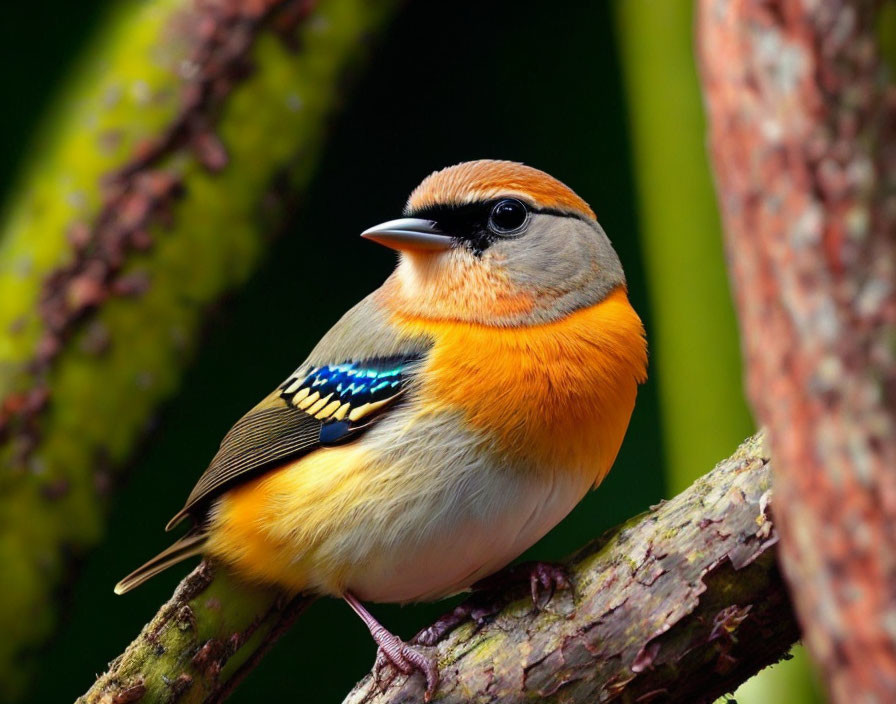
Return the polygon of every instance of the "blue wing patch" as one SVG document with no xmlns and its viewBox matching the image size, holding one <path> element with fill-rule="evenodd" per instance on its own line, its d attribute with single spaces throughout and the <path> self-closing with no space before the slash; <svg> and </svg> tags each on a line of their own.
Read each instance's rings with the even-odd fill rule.
<svg viewBox="0 0 896 704">
<path fill-rule="evenodd" d="M 390 357 L 314 367 L 302 367 L 281 385 L 281 397 L 292 406 L 323 422 L 320 431 L 320 441 L 324 444 L 336 442 L 349 431 L 367 423 L 375 412 L 387 405 L 401 393 L 403 385 L 407 380 L 409 366 L 417 360 L 404 357 Z"/>
<path fill-rule="evenodd" d="M 218 451 L 190 494 L 184 507 L 167 525 L 169 530 L 188 514 L 199 515 L 208 502 L 227 488 L 291 459 L 303 456 L 322 446 L 345 442 L 360 433 L 405 390 L 413 376 L 413 366 L 422 359 L 422 354 L 378 358 L 316 367 L 305 364 L 297 370 L 269 397 L 239 420 L 224 438 Z"/>
</svg>

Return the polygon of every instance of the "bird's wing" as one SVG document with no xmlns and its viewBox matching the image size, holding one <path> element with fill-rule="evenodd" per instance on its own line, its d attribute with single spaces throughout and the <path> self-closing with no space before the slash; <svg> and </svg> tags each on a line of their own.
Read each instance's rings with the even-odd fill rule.
<svg viewBox="0 0 896 704">
<path fill-rule="evenodd" d="M 423 356 L 418 350 L 403 353 L 330 364 L 304 364 L 273 392 L 237 422 L 224 438 L 218 451 L 190 494 L 184 507 L 167 525 L 169 530 L 191 513 L 201 513 L 212 499 L 233 485 L 290 460 L 300 457 L 320 447 L 345 442 L 358 435 L 397 401 L 410 384 L 416 364 Z"/>
</svg>

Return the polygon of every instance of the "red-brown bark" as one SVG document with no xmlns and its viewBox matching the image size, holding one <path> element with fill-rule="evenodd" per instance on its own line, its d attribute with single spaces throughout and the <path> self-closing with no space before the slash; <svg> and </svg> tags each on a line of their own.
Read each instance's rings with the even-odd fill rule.
<svg viewBox="0 0 896 704">
<path fill-rule="evenodd" d="M 896 359 L 896 139 L 896 96 L 885 75 L 874 31 L 880 4 L 869 0 L 700 0 L 698 42 L 709 122 L 711 147 L 748 372 L 748 392 L 758 421 L 767 427 L 774 462 L 775 516 L 782 538 L 780 554 L 810 653 L 820 667 L 834 702 L 896 702 Z"/>
</svg>

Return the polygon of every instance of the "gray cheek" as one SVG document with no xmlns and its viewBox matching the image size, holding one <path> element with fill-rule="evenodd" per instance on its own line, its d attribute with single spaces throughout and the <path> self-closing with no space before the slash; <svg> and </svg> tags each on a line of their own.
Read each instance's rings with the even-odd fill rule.
<svg viewBox="0 0 896 704">
<path fill-rule="evenodd" d="M 517 239 L 503 242 L 494 247 L 496 255 L 501 255 L 508 272 L 513 280 L 523 286 L 533 286 L 550 289 L 563 289 L 584 272 L 593 270 L 595 255 L 593 244 L 579 232 L 573 223 L 578 222 L 565 218 L 552 218 L 555 222 L 551 224 L 535 222 L 529 232 Z"/>
<path fill-rule="evenodd" d="M 541 304 L 532 315 L 532 322 L 542 322 L 594 304 L 601 300 L 611 291 L 625 282 L 620 262 L 608 239 L 599 225 L 572 218 L 565 218 L 542 215 L 537 217 L 529 231 L 518 239 L 500 243 L 494 254 L 502 257 L 504 267 L 513 281 L 523 288 L 533 288 L 543 294 Z"/>
</svg>

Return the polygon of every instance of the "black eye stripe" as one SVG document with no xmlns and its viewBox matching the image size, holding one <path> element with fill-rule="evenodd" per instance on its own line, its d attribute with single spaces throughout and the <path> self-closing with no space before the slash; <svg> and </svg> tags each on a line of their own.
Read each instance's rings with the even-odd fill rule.
<svg viewBox="0 0 896 704">
<path fill-rule="evenodd" d="M 434 220 L 445 225 L 455 221 L 463 222 L 473 220 L 477 215 L 483 223 L 488 217 L 493 207 L 502 200 L 515 198 L 512 195 L 507 197 L 462 204 L 439 204 L 416 209 L 407 209 L 403 216 Z M 532 214 L 543 214 L 589 221 L 585 215 L 560 209 L 536 207 L 522 201 Z"/>
<path fill-rule="evenodd" d="M 469 238 L 484 227 L 493 206 L 492 202 L 486 203 L 474 203 L 455 206 L 434 206 L 413 212 L 408 216 L 436 221 L 440 229 L 447 234 L 460 238 Z"/>
<path fill-rule="evenodd" d="M 504 201 L 514 200 L 523 204 L 530 214 L 547 214 L 559 217 L 572 218 L 587 221 L 586 217 L 577 213 L 546 208 L 534 207 L 518 198 L 510 195 L 504 197 L 462 204 L 442 204 L 405 211 L 406 216 L 436 221 L 440 230 L 462 242 L 478 257 L 495 242 L 502 239 L 500 232 L 496 233 L 489 229 L 489 220 L 496 205 Z"/>
</svg>

